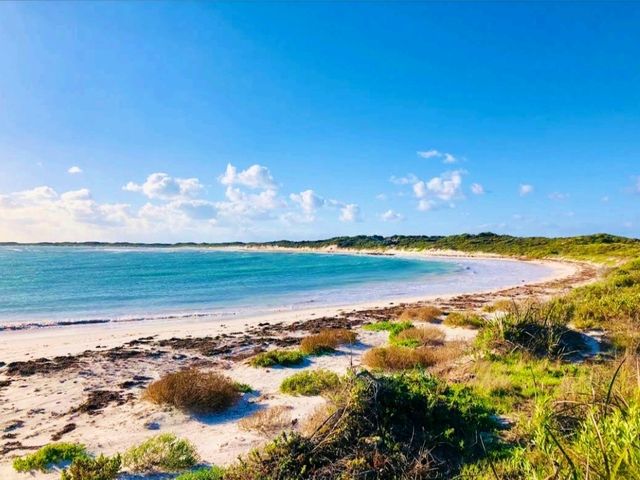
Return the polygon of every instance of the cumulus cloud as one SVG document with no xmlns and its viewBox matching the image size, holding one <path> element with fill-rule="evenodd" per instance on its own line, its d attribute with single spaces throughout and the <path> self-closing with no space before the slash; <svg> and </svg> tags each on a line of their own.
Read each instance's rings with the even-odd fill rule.
<svg viewBox="0 0 640 480">
<path fill-rule="evenodd" d="M 268 189 L 256 194 L 252 193 L 247 193 L 238 188 L 228 186 L 225 192 L 226 201 L 216 202 L 215 205 L 220 215 L 234 219 L 241 220 L 248 218 L 264 218 L 269 217 L 272 212 L 281 207 L 286 206 L 275 189 Z"/>
<path fill-rule="evenodd" d="M 343 222 L 357 222 L 361 221 L 360 211 L 360 207 L 356 204 L 347 204 L 342 207 L 340 211 L 340 215 L 339 219 Z"/>
<path fill-rule="evenodd" d="M 413 190 L 416 197 L 421 199 L 431 195 L 445 201 L 449 201 L 461 195 L 462 176 L 460 171 L 455 171 L 451 172 L 446 172 L 439 176 L 434 177 L 427 181 L 418 181 L 413 186 Z"/>
<path fill-rule="evenodd" d="M 73 175 L 82 173 L 83 172 L 81 168 L 77 166 L 71 166 L 67 171 L 68 173 Z"/>
<path fill-rule="evenodd" d="M 534 191 L 534 187 L 532 185 L 528 184 L 521 184 L 519 187 L 519 192 L 520 196 L 525 196 L 530 194 Z"/>
<path fill-rule="evenodd" d="M 383 221 L 387 222 L 391 222 L 400 221 L 404 219 L 403 215 L 391 209 L 389 209 L 380 215 L 380 217 Z"/>
<path fill-rule="evenodd" d="M 458 159 L 453 155 L 449 153 L 445 152 L 441 152 L 435 149 L 431 149 L 433 150 L 419 151 L 416 152 L 419 157 L 426 159 L 430 159 L 434 158 L 441 159 L 444 164 L 450 164 L 457 163 Z"/>
<path fill-rule="evenodd" d="M 485 192 L 483 185 L 482 185 L 478 183 L 473 183 L 471 186 L 471 190 L 473 194 L 478 195 L 483 195 Z"/>
<path fill-rule="evenodd" d="M 312 190 L 309 189 L 299 193 L 294 193 L 290 194 L 290 198 L 295 204 L 299 205 L 303 212 L 309 216 L 313 216 L 317 210 L 325 205 L 326 201 Z"/>
<path fill-rule="evenodd" d="M 127 183 L 123 188 L 126 191 L 141 193 L 151 199 L 171 200 L 172 199 L 194 197 L 202 190 L 203 186 L 197 178 L 178 178 L 172 177 L 165 173 L 160 172 L 149 175 L 144 183 L 140 184 L 132 182 Z"/>
<path fill-rule="evenodd" d="M 268 168 L 257 164 L 251 166 L 245 170 L 238 172 L 236 167 L 229 163 L 226 168 L 225 172 L 219 178 L 220 183 L 230 186 L 239 185 L 255 189 L 274 189 L 276 185 L 274 180 Z"/>
</svg>

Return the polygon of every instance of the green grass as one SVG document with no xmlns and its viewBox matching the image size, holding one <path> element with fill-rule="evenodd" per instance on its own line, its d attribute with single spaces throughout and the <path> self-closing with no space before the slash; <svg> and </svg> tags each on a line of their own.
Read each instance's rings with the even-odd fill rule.
<svg viewBox="0 0 640 480">
<path fill-rule="evenodd" d="M 175 478 L 174 480 L 222 480 L 224 475 L 224 470 L 218 467 L 215 466 L 207 468 L 203 468 L 189 472 L 184 473 Z"/>
<path fill-rule="evenodd" d="M 257 355 L 250 359 L 250 364 L 255 367 L 289 366 L 293 366 L 300 365 L 307 356 L 299 350 L 272 350 L 270 351 L 264 352 Z"/>
<path fill-rule="evenodd" d="M 337 374 L 328 370 L 320 369 L 314 369 L 297 373 L 285 379 L 280 386 L 280 391 L 287 394 L 295 395 L 310 396 L 319 395 L 328 390 L 334 390 L 340 383 L 340 379 Z"/>
<path fill-rule="evenodd" d="M 189 469 L 196 465 L 198 461 L 198 456 L 195 447 L 188 440 L 178 439 L 175 435 L 168 433 L 157 435 L 152 437 L 142 443 L 127 450 L 123 456 L 123 464 L 134 472 L 174 472 Z"/>
<path fill-rule="evenodd" d="M 252 393 L 254 390 L 250 385 L 239 382 L 234 382 L 234 385 L 237 391 L 243 393 Z"/>
<path fill-rule="evenodd" d="M 70 467 L 64 470 L 61 475 L 61 480 L 116 480 L 122 464 L 120 455 L 116 455 L 112 457 L 108 457 L 101 455 L 96 458 L 81 457 L 74 459 Z"/>
<path fill-rule="evenodd" d="M 362 328 L 369 331 L 388 331 L 389 333 L 390 339 L 392 339 L 401 332 L 408 329 L 413 327 L 412 323 L 408 321 L 382 321 L 366 325 Z"/>
<path fill-rule="evenodd" d="M 54 466 L 59 466 L 65 463 L 71 462 L 80 458 L 88 458 L 88 454 L 84 445 L 80 444 L 60 442 L 62 443 L 54 443 L 46 445 L 35 452 L 15 459 L 13 462 L 13 468 L 18 472 L 23 472 L 38 471 L 45 472 Z"/>
<path fill-rule="evenodd" d="M 445 318 L 443 322 L 446 325 L 456 327 L 481 328 L 487 321 L 481 316 L 475 313 L 471 312 L 450 312 Z"/>
</svg>

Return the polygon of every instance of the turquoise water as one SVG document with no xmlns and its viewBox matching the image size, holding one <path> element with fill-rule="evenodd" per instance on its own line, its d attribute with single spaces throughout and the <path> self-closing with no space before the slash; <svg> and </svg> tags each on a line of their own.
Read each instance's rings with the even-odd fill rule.
<svg viewBox="0 0 640 480">
<path fill-rule="evenodd" d="M 276 253 L 221 251 L 202 249 L 188 249 L 49 247 L 4 247 L 0 248 L 0 324 L 123 319 L 142 319 L 177 316 L 232 313 L 240 311 L 283 307 L 296 308 L 315 303 L 334 304 L 368 300 L 406 293 L 436 278 L 460 272 L 464 267 L 455 262 L 431 261 L 383 256 L 347 255 L 325 255 L 309 253 Z"/>
</svg>

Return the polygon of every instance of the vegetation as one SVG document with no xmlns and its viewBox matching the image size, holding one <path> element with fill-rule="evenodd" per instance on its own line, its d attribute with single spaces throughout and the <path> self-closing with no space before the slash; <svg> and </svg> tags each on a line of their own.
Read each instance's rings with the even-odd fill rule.
<svg viewBox="0 0 640 480">
<path fill-rule="evenodd" d="M 431 346 L 440 346 L 444 344 L 445 338 L 445 334 L 438 328 L 428 326 L 428 327 L 417 328 L 413 327 L 402 331 L 395 335 L 391 342 L 393 345 L 410 347 Z"/>
<path fill-rule="evenodd" d="M 139 445 L 132 447 L 123 454 L 123 464 L 134 472 L 174 472 L 189 469 L 196 465 L 198 461 L 198 456 L 195 448 L 189 441 L 182 439 L 178 439 L 175 435 L 168 433 L 164 433 L 152 437 L 145 441 Z"/>
<path fill-rule="evenodd" d="M 80 444 L 62 442 L 49 444 L 44 446 L 33 453 L 14 459 L 13 464 L 13 468 L 18 472 L 23 472 L 38 471 L 45 472 L 54 466 L 59 466 L 65 463 L 71 462 L 77 459 L 88 458 L 88 454 L 84 445 Z"/>
<path fill-rule="evenodd" d="M 450 312 L 445 318 L 443 322 L 446 325 L 454 327 L 481 328 L 486 322 L 484 318 L 479 315 L 472 312 Z"/>
<path fill-rule="evenodd" d="M 225 472 L 225 480 L 274 479 L 300 480 L 307 479 L 356 478 L 363 479 L 390 478 L 417 478 L 432 479 L 449 477 L 459 470 L 461 465 L 482 455 L 482 448 L 477 435 L 493 436 L 497 426 L 491 409 L 467 388 L 448 386 L 429 375 L 418 372 L 403 375 L 379 376 L 363 372 L 348 379 L 344 390 L 333 399 L 333 411 L 310 435 L 284 434 L 263 448 L 251 453 Z"/>
<path fill-rule="evenodd" d="M 289 366 L 293 366 L 300 365 L 307 356 L 299 350 L 281 350 L 277 349 L 261 353 L 255 356 L 250 359 L 250 364 L 255 367 Z"/>
<path fill-rule="evenodd" d="M 334 390 L 340 383 L 340 379 L 338 375 L 331 371 L 323 369 L 313 369 L 315 370 L 303 371 L 295 374 L 285 379 L 280 386 L 280 390 L 284 393 L 295 395 L 311 396 L 315 395 L 319 395 L 328 390 Z"/>
<path fill-rule="evenodd" d="M 97 458 L 83 457 L 75 458 L 70 467 L 64 470 L 61 475 L 61 480 L 113 480 L 117 478 L 122 463 L 120 455 L 116 455 L 112 457 L 108 457 L 101 455 Z"/>
<path fill-rule="evenodd" d="M 268 435 L 281 432 L 286 429 L 291 427 L 292 421 L 290 412 L 291 408 L 279 405 L 259 410 L 251 415 L 242 419 L 239 423 L 239 427 L 244 430 L 253 430 Z"/>
<path fill-rule="evenodd" d="M 370 331 L 388 331 L 390 336 L 391 340 L 401 332 L 410 328 L 413 328 L 413 324 L 410 322 L 382 321 L 366 325 L 363 328 Z"/>
<path fill-rule="evenodd" d="M 154 403 L 170 405 L 186 411 L 204 413 L 223 411 L 238 401 L 245 386 L 234 382 L 226 376 L 216 372 L 207 372 L 196 369 L 190 369 L 164 375 L 165 376 L 149 385 L 143 394 L 143 398 Z"/>
<path fill-rule="evenodd" d="M 208 468 L 202 468 L 189 472 L 184 473 L 175 478 L 175 480 L 223 480 L 224 470 L 218 467 L 213 466 Z"/>
<path fill-rule="evenodd" d="M 421 306 L 423 307 L 410 308 L 406 309 L 399 315 L 398 319 L 403 322 L 409 322 L 413 321 L 424 322 L 432 322 L 436 320 L 443 314 L 442 310 L 434 306 Z"/>
<path fill-rule="evenodd" d="M 417 368 L 425 368 L 435 364 L 436 360 L 431 349 L 423 348 L 412 348 L 392 345 L 387 347 L 377 347 L 369 350 L 362 356 L 362 363 L 368 367 L 375 370 L 394 371 L 407 370 Z"/>
<path fill-rule="evenodd" d="M 340 345 L 345 344 L 350 344 L 354 343 L 357 337 L 356 333 L 350 330 L 344 329 L 325 329 L 316 334 L 305 337 L 301 342 L 300 349 L 305 355 L 319 355 L 332 352 Z"/>
</svg>

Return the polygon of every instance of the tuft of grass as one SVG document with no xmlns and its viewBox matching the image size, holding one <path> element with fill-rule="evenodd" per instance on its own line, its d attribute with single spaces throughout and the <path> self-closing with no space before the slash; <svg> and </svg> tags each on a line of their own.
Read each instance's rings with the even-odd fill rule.
<svg viewBox="0 0 640 480">
<path fill-rule="evenodd" d="M 443 322 L 446 325 L 456 327 L 479 328 L 483 327 L 486 323 L 485 319 L 481 316 L 472 312 L 450 312 L 445 318 Z"/>
<path fill-rule="evenodd" d="M 301 342 L 300 349 L 304 354 L 311 355 L 320 355 L 334 351 L 339 345 L 354 343 L 357 337 L 356 333 L 350 330 L 344 329 L 325 329 L 316 334 L 305 337 Z"/>
<path fill-rule="evenodd" d="M 319 395 L 328 390 L 334 390 L 340 383 L 340 379 L 338 375 L 331 371 L 323 369 L 314 369 L 316 370 L 303 371 L 295 374 L 285 379 L 280 386 L 280 391 L 287 394 L 309 396 Z"/>
<path fill-rule="evenodd" d="M 112 457 L 101 455 L 96 458 L 83 457 L 75 458 L 69 468 L 62 471 L 61 480 L 116 480 L 122 464 L 120 454 Z"/>
<path fill-rule="evenodd" d="M 281 350 L 277 349 L 261 353 L 253 357 L 249 361 L 250 365 L 257 367 L 288 366 L 300 365 L 306 357 L 304 353 L 298 350 Z"/>
<path fill-rule="evenodd" d="M 378 322 L 366 325 L 363 328 L 370 331 L 388 331 L 391 339 L 403 331 L 413 327 L 413 323 L 409 322 L 380 321 Z"/>
<path fill-rule="evenodd" d="M 437 328 L 428 326 L 417 328 L 413 327 L 402 331 L 391 340 L 392 345 L 411 347 L 428 346 L 439 346 L 444 344 L 445 338 L 445 334 Z"/>
<path fill-rule="evenodd" d="M 274 406 L 265 409 L 259 410 L 251 415 L 243 419 L 239 422 L 239 426 L 242 430 L 257 431 L 265 435 L 270 435 L 281 432 L 291 427 L 292 423 L 291 415 L 290 411 L 292 407 L 280 406 Z"/>
<path fill-rule="evenodd" d="M 123 464 L 134 472 L 175 472 L 191 468 L 196 465 L 199 459 L 197 452 L 193 444 L 187 440 L 177 438 L 174 434 L 168 433 L 164 433 L 152 437 L 140 444 L 132 447 L 125 452 L 123 456 Z"/>
<path fill-rule="evenodd" d="M 507 312 L 511 311 L 514 306 L 514 300 L 504 299 L 499 299 L 492 303 L 488 304 L 483 307 L 483 311 L 490 313 L 498 311 L 503 312 Z"/>
<path fill-rule="evenodd" d="M 236 383 L 227 377 L 217 372 L 207 372 L 196 369 L 189 369 L 165 375 L 149 385 L 143 393 L 143 398 L 154 403 L 164 405 L 170 405 L 186 411 L 204 413 L 223 411 L 237 402 L 241 395 L 241 390 L 245 387 Z"/>
<path fill-rule="evenodd" d="M 441 309 L 437 307 L 428 305 L 430 306 L 426 306 L 411 308 L 407 308 L 399 315 L 398 320 L 404 322 L 410 321 L 427 322 L 432 322 L 438 319 L 443 313 Z"/>
<path fill-rule="evenodd" d="M 373 348 L 365 352 L 362 358 L 362 363 L 367 366 L 375 370 L 394 371 L 407 370 L 417 368 L 425 368 L 436 364 L 436 359 L 431 349 L 423 348 L 412 348 L 392 345 L 387 347 L 379 347 Z"/>
<path fill-rule="evenodd" d="M 224 475 L 224 470 L 219 467 L 214 466 L 206 468 L 202 468 L 192 471 L 183 473 L 173 480 L 222 480 Z"/>
<path fill-rule="evenodd" d="M 38 471 L 45 472 L 54 466 L 58 466 L 64 463 L 71 462 L 77 459 L 84 458 L 88 458 L 88 454 L 84 445 L 80 444 L 63 442 L 49 444 L 44 446 L 33 453 L 14 459 L 13 464 L 13 468 L 18 472 L 23 472 Z"/>
</svg>

